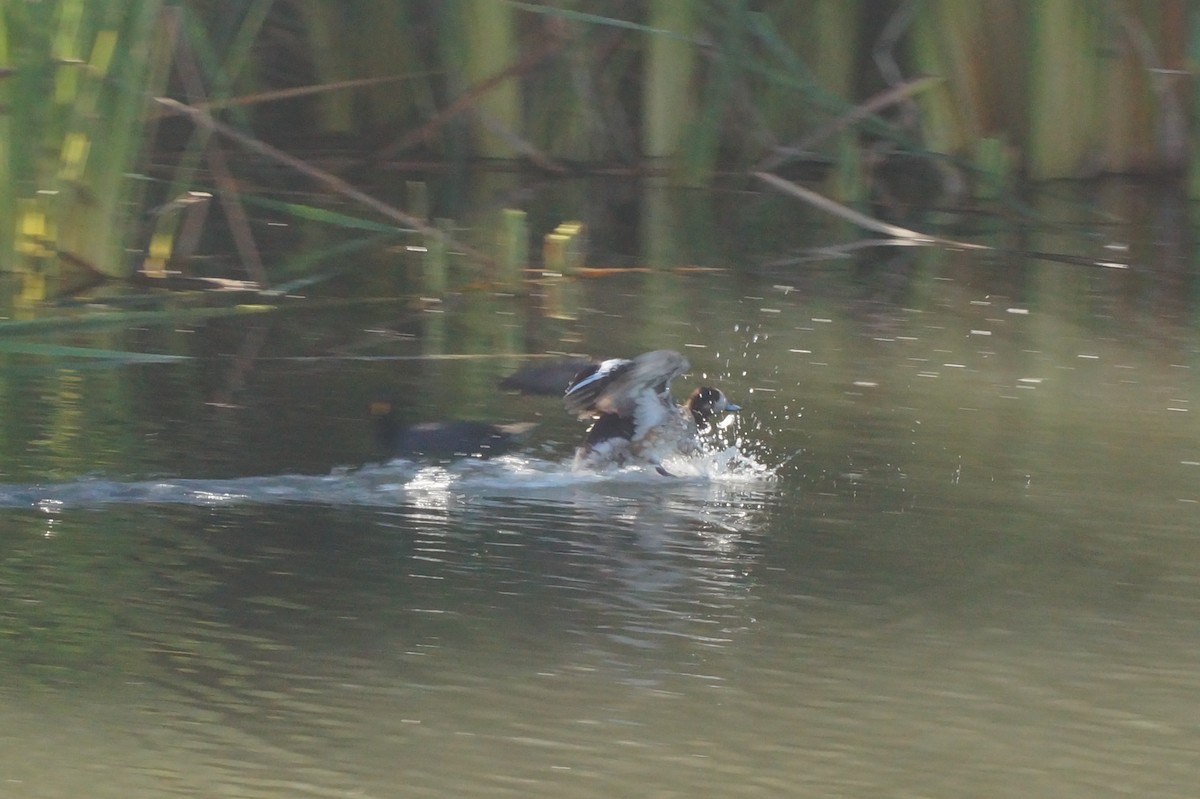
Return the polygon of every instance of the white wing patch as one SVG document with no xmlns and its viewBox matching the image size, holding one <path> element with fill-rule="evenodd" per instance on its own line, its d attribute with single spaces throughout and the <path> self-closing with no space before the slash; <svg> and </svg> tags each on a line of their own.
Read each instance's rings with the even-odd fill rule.
<svg viewBox="0 0 1200 799">
<path fill-rule="evenodd" d="M 649 431 L 671 421 L 669 417 L 676 415 L 674 409 L 667 404 L 669 400 L 651 391 L 641 391 L 636 400 L 635 413 L 635 424 L 633 436 L 634 441 L 643 439 Z"/>
<path fill-rule="evenodd" d="M 606 380 L 616 369 L 630 361 L 623 359 L 609 359 L 600 363 L 594 373 L 573 385 L 568 393 L 573 393 L 591 384 Z"/>
</svg>

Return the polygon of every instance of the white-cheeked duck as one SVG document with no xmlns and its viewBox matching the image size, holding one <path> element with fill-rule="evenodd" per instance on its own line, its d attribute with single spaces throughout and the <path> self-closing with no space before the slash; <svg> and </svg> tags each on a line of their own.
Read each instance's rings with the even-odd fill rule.
<svg viewBox="0 0 1200 799">
<path fill-rule="evenodd" d="M 588 367 L 577 375 L 567 388 L 564 398 L 566 409 L 579 418 L 594 420 L 583 443 L 576 451 L 575 468 L 596 469 L 642 464 L 654 466 L 661 474 L 670 475 L 661 463 L 672 456 L 695 454 L 700 445 L 701 437 L 726 415 L 741 410 L 718 389 L 706 386 L 697 388 L 681 406 L 670 395 L 670 382 L 691 368 L 683 354 L 670 350 L 656 350 L 631 359 L 610 359 Z"/>
</svg>

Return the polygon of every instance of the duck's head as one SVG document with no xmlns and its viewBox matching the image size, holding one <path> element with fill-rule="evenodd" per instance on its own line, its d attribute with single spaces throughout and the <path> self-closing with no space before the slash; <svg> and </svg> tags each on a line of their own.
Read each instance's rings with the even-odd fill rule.
<svg viewBox="0 0 1200 799">
<path fill-rule="evenodd" d="M 730 413 L 734 413 L 741 410 L 740 406 L 731 403 L 723 392 L 713 387 L 703 386 L 695 390 L 689 397 L 685 404 L 695 420 L 698 430 L 704 431 L 717 420 Z"/>
</svg>

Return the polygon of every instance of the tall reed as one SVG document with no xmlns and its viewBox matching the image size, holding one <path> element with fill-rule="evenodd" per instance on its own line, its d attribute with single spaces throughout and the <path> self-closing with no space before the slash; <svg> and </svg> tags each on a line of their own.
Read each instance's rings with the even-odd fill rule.
<svg viewBox="0 0 1200 799">
<path fill-rule="evenodd" d="M 8 129 L 0 151 L 7 180 L 0 181 L 0 205 L 10 226 L 14 219 L 18 240 L 7 239 L 4 256 L 17 255 L 8 267 L 53 279 L 63 261 L 108 275 L 126 275 L 129 267 L 125 252 L 136 231 L 128 210 L 137 204 L 144 184 L 131 178 L 147 140 L 147 94 L 162 89 L 172 45 L 159 27 L 161 3 L 128 1 L 99 4 L 76 0 L 54 2 L 9 4 L 0 12 L 3 60 L 16 72 L 2 82 L 7 113 L 1 118 Z"/>
<path fill-rule="evenodd" d="M 13 135 L 12 117 L 16 92 L 12 89 L 15 74 L 0 75 L 0 107 L 9 111 L 0 114 L 0 220 L 8 220 L 0 223 L 0 272 L 11 270 L 10 260 L 13 254 L 13 239 L 15 231 L 17 188 L 14 181 L 16 177 L 12 168 L 14 163 L 16 142 Z M 13 69 L 13 58 L 9 45 L 9 24 L 6 13 L 0 12 L 0 70 Z"/>
<path fill-rule="evenodd" d="M 1195 199 L 1200 197 L 1200 82 L 1194 75 L 1195 65 L 1200 64 L 1200 10 L 1192 4 L 1187 22 L 1188 37 L 1187 42 L 1187 62 L 1194 66 L 1191 84 L 1190 148 L 1189 171 L 1189 196 Z"/>
<path fill-rule="evenodd" d="M 66 261 L 109 275 L 128 275 L 127 250 L 138 242 L 130 211 L 140 206 L 144 182 L 130 178 L 153 131 L 145 99 L 164 90 L 175 34 L 164 23 L 164 8 L 179 14 L 210 101 L 315 80 L 322 92 L 290 107 L 297 115 L 258 116 L 379 141 L 394 136 L 388 157 L 417 153 L 465 166 L 471 158 L 527 159 L 547 169 L 556 157 L 666 165 L 676 182 L 707 184 L 722 166 L 739 167 L 816 130 L 813 146 L 842 163 L 841 178 L 854 177 L 858 161 L 846 148 L 870 146 L 881 137 L 918 156 L 954 157 L 1000 169 L 1014 156 L 1033 179 L 1085 176 L 1105 171 L 1152 171 L 1178 165 L 1186 151 L 1200 148 L 1196 80 L 1188 118 L 1182 80 L 1165 74 L 1197 62 L 1200 11 L 1194 3 L 1043 0 L 868 2 L 861 0 L 658 0 L 620 4 L 590 0 L 550 3 L 510 0 L 350 0 L 244 1 L 235 5 L 214 0 L 167 4 L 160 0 L 43 0 L 0 5 L 0 269 L 24 268 L 32 288 Z M 858 103 L 921 72 L 937 74 L 943 82 L 915 100 L 919 124 L 910 129 L 893 123 L 895 104 L 852 115 Z M 173 194 L 205 186 L 190 185 L 205 138 L 198 134 L 179 163 Z M 256 121 L 250 111 L 232 109 L 226 116 L 244 130 Z M 896 76 L 880 73 L 881 48 L 894 57 Z M 568 44 L 560 49 L 544 46 L 555 35 Z M 896 38 L 882 47 L 883 32 Z"/>
<path fill-rule="evenodd" d="M 751 27 L 758 29 L 758 36 L 767 25 L 777 43 L 769 62 L 764 62 L 758 82 L 762 84 L 755 96 L 764 119 L 781 139 L 802 135 L 827 122 L 830 116 L 849 107 L 856 91 L 862 49 L 860 45 L 863 35 L 862 0 L 785 0 L 770 4 Z M 766 63 L 780 63 L 778 67 L 767 68 Z M 830 139 L 824 145 L 833 146 Z"/>
<path fill-rule="evenodd" d="M 975 55 L 986 36 L 981 4 L 956 2 L 952 0 L 928 0 L 914 19 L 910 36 L 913 65 L 916 71 L 944 77 L 936 87 L 919 95 L 916 101 L 922 110 L 921 129 L 925 147 L 939 153 L 963 152 L 979 137 L 986 123 L 980 72 L 983 64 Z"/>
<path fill-rule="evenodd" d="M 356 77 L 352 62 L 353 47 L 352 42 L 357 32 L 351 12 L 356 3 L 341 7 L 323 0 L 303 0 L 300 6 L 303 16 L 308 53 L 318 81 L 325 84 L 337 83 Z M 324 92 L 318 95 L 314 120 L 322 133 L 349 133 L 355 130 L 354 95 L 347 92 Z M 365 30 L 370 26 L 362 25 L 358 30 Z"/>
<path fill-rule="evenodd" d="M 1093 139 L 1091 134 L 1097 123 L 1097 23 L 1095 11 L 1087 5 L 1070 0 L 1045 0 L 1029 5 L 1030 42 L 1029 128 L 1027 143 L 1027 170 L 1034 179 L 1060 178 L 1079 174 L 1089 168 L 1085 162 Z"/>
<path fill-rule="evenodd" d="M 670 0 L 650 0 L 647 25 L 658 32 L 650 36 L 646 48 L 642 108 L 642 153 L 646 158 L 661 159 L 677 155 L 685 132 L 694 120 L 696 102 L 694 84 L 696 61 L 695 46 L 687 40 L 697 31 L 697 4 Z"/>
<path fill-rule="evenodd" d="M 511 6 L 491 0 L 457 0 L 460 7 L 463 55 L 462 79 L 467 87 L 479 84 L 499 74 L 518 60 L 514 10 Z M 513 147 L 501 132 L 507 132 L 518 136 L 523 134 L 521 99 L 517 77 L 508 77 L 479 97 L 472 126 L 475 152 L 484 158 L 511 158 L 514 154 Z"/>
</svg>

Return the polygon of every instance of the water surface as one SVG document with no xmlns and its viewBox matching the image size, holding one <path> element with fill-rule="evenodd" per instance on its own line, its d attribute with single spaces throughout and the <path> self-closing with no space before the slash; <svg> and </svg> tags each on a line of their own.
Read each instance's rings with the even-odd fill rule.
<svg viewBox="0 0 1200 799">
<path fill-rule="evenodd" d="M 1 778 L 12 796 L 792 796 L 1192 796 L 1199 736 L 1200 462 L 1193 299 L 1164 276 L 924 251 L 900 267 L 884 258 L 746 273 L 638 274 L 584 283 L 573 320 L 550 320 L 506 299 L 470 294 L 433 314 L 399 308 L 217 322 L 184 332 L 128 335 L 148 348 L 198 356 L 187 362 L 91 370 L 7 359 L 4 485 L 0 487 Z M 623 356 L 662 346 L 686 352 L 697 380 L 716 383 L 746 409 L 717 452 L 687 476 L 572 474 L 567 464 L 581 430 L 554 398 L 521 398 L 494 389 L 523 353 L 556 350 Z M 407 417 L 540 422 L 522 451 L 493 461 L 387 461 L 374 450 L 364 407 L 380 391 L 400 398 Z M 488 357 L 431 360 L 436 351 Z"/>
</svg>

